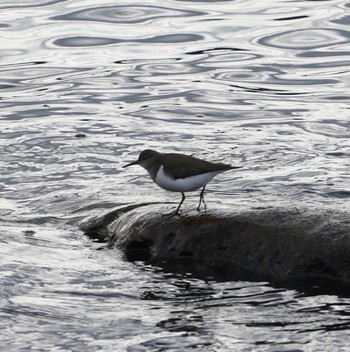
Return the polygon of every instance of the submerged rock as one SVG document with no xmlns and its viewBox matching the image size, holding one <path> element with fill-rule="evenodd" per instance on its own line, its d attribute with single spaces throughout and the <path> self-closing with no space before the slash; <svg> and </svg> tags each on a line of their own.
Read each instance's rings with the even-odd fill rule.
<svg viewBox="0 0 350 352">
<path fill-rule="evenodd" d="M 138 260 L 149 261 L 160 265 L 166 263 L 173 265 L 175 271 L 180 264 L 189 271 L 193 270 L 198 271 L 203 275 L 217 275 L 226 279 L 273 279 L 285 281 L 297 279 L 317 278 L 340 281 L 350 285 L 350 224 L 349 213 L 329 209 L 319 210 L 309 210 L 298 208 L 272 208 L 272 207 L 235 210 L 231 212 L 211 212 L 204 214 L 193 213 L 180 217 L 167 218 L 163 207 L 155 204 L 141 204 L 115 208 L 86 219 L 80 224 L 83 230 L 89 232 L 93 231 L 108 237 L 110 243 L 123 251 L 129 260 Z"/>
</svg>

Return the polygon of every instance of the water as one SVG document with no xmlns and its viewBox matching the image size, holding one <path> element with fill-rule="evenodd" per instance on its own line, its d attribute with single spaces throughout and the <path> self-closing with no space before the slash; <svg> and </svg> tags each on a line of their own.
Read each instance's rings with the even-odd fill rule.
<svg viewBox="0 0 350 352">
<path fill-rule="evenodd" d="M 1 293 L 1 351 L 165 351 L 195 349 L 209 351 L 348 351 L 350 320 L 349 296 L 326 295 L 316 289 L 311 292 L 272 287 L 268 282 L 217 282 L 211 279 L 204 281 L 187 274 L 167 273 L 143 263 L 127 263 L 118 251 L 84 237 L 75 224 L 78 219 L 102 207 L 142 201 L 177 202 L 179 197 L 159 189 L 151 183 L 142 169 L 121 170 L 122 165 L 133 160 L 141 149 L 174 150 L 244 166 L 239 172 L 222 175 L 208 187 L 207 202 L 209 209 L 217 206 L 234 207 L 238 204 L 301 204 L 305 206 L 349 209 L 349 55 L 349 5 L 343 1 L 142 1 L 90 1 L 29 0 L 25 1 L 2 1 L 0 5 L 0 95 L 1 205 L 0 209 Z M 185 210 L 196 204 L 197 199 L 189 197 Z"/>
</svg>

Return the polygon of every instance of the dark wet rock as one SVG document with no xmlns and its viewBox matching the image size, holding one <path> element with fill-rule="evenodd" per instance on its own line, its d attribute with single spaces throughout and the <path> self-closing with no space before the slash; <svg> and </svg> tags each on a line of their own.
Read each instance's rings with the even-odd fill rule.
<svg viewBox="0 0 350 352">
<path fill-rule="evenodd" d="M 176 271 L 181 265 L 188 270 L 200 271 L 202 275 L 218 275 L 223 278 L 260 279 L 294 280 L 295 279 L 312 280 L 316 278 L 334 280 L 350 284 L 350 220 L 348 212 L 325 209 L 310 210 L 298 208 L 265 208 L 243 209 L 227 212 L 210 212 L 206 214 L 191 213 L 179 218 L 175 217 L 168 219 L 163 214 L 167 213 L 162 206 L 153 204 L 141 204 L 121 207 L 106 211 L 84 220 L 80 227 L 85 231 L 94 231 L 108 237 L 111 244 L 122 250 L 129 260 L 143 260 L 158 264 L 165 263 L 171 264 Z"/>
<path fill-rule="evenodd" d="M 83 132 L 77 132 L 75 135 L 76 138 L 84 138 L 88 136 Z"/>
</svg>

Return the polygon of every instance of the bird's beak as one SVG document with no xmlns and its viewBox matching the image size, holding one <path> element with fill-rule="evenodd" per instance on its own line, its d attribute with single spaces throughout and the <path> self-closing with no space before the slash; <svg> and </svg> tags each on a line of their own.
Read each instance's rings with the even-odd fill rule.
<svg viewBox="0 0 350 352">
<path fill-rule="evenodd" d="M 139 161 L 137 160 L 135 161 L 130 163 L 126 165 L 122 166 L 122 168 L 128 167 L 133 165 L 137 165 Z"/>
</svg>

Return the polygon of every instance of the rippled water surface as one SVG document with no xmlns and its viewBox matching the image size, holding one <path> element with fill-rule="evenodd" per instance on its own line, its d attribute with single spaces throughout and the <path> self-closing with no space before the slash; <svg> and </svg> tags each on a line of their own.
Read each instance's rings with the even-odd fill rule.
<svg viewBox="0 0 350 352">
<path fill-rule="evenodd" d="M 221 282 L 197 279 L 189 274 L 170 274 L 141 263 L 127 263 L 119 252 L 84 237 L 77 228 L 76 220 L 102 206 L 144 201 L 177 202 L 179 196 L 161 190 L 151 183 L 142 169 L 121 170 L 122 165 L 135 159 L 145 147 L 165 151 L 177 151 L 244 166 L 239 172 L 221 175 L 208 186 L 207 203 L 209 208 L 267 204 L 302 204 L 307 207 L 333 207 L 348 210 L 350 193 L 349 106 L 350 5 L 343 1 L 138 1 L 46 0 L 4 1 L 0 1 L 0 134 L 1 168 L 0 181 L 1 201 L 0 214 L 1 290 L 0 349 L 6 351 L 155 351 L 174 350 L 247 351 L 348 351 L 350 320 L 350 297 L 275 288 L 266 282 Z M 197 200 L 190 196 L 184 209 L 191 209 Z"/>
</svg>

